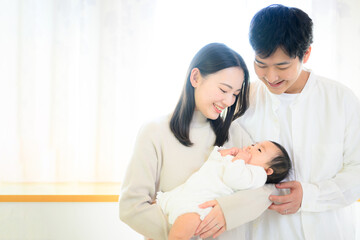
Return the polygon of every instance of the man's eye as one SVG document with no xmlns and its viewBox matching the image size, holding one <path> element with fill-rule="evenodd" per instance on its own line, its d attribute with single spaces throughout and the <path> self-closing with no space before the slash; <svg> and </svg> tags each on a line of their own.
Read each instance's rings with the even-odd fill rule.
<svg viewBox="0 0 360 240">
<path fill-rule="evenodd" d="M 277 68 L 280 70 L 285 70 L 289 68 L 287 67 L 283 68 Z"/>
<path fill-rule="evenodd" d="M 256 63 L 257 67 L 262 68 L 266 68 L 268 66 L 264 65 L 261 65 L 257 64 Z"/>
</svg>

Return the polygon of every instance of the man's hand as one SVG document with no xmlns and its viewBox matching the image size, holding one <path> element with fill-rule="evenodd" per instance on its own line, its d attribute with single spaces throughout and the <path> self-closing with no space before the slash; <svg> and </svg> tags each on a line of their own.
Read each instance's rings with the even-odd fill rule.
<svg viewBox="0 0 360 240">
<path fill-rule="evenodd" d="M 275 185 L 279 189 L 290 189 L 290 194 L 281 196 L 274 195 L 270 195 L 269 198 L 273 203 L 274 204 L 270 205 L 269 209 L 276 211 L 280 214 L 285 215 L 289 214 L 293 214 L 297 212 L 301 206 L 302 202 L 303 194 L 303 190 L 301 185 L 300 182 L 296 181 L 291 181 L 289 182 L 285 182 Z"/>
</svg>

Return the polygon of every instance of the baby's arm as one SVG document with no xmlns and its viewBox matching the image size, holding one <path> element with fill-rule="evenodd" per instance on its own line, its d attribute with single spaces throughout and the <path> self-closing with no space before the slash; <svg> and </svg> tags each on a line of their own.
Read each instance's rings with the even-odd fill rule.
<svg viewBox="0 0 360 240">
<path fill-rule="evenodd" d="M 235 191 L 240 190 L 255 188 L 261 187 L 265 184 L 267 177 L 265 170 L 261 167 L 252 165 L 245 164 L 245 161 L 240 160 L 227 165 L 224 170 L 223 179 L 224 183 Z"/>
<path fill-rule="evenodd" d="M 185 213 L 177 218 L 171 228 L 169 233 L 168 240 L 187 240 L 191 239 L 194 235 L 197 228 L 201 222 L 199 214 L 195 213 Z"/>
</svg>

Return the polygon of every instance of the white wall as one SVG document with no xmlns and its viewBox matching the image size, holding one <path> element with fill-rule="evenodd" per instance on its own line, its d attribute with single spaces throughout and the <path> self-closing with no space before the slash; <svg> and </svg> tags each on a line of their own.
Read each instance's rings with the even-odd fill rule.
<svg viewBox="0 0 360 240">
<path fill-rule="evenodd" d="M 0 239 L 3 240 L 143 240 L 143 238 L 118 219 L 118 203 L 112 203 L 0 203 Z M 357 226 L 360 231 L 360 201 L 357 204 Z M 360 240 L 360 236 L 357 236 L 356 240 Z"/>
<path fill-rule="evenodd" d="M 118 203 L 114 202 L 108 203 L 0 203 L 0 239 L 3 240 L 143 240 L 144 238 L 135 232 L 126 225 L 120 221 L 118 211 Z"/>
</svg>

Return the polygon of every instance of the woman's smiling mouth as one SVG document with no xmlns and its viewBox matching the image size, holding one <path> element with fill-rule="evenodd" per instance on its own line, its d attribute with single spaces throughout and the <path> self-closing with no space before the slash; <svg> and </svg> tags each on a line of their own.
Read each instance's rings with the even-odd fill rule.
<svg viewBox="0 0 360 240">
<path fill-rule="evenodd" d="M 213 104 L 214 108 L 217 113 L 221 113 L 224 109 L 225 108 L 222 108 L 219 106 L 215 104 Z"/>
</svg>

